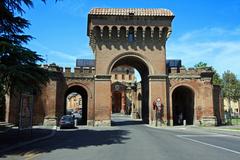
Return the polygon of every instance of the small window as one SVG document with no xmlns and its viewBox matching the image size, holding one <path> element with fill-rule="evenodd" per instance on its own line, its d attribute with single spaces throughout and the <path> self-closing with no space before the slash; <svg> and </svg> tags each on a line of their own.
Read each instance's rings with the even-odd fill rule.
<svg viewBox="0 0 240 160">
<path fill-rule="evenodd" d="M 122 80 L 125 80 L 125 76 L 126 75 L 122 74 Z"/>
<path fill-rule="evenodd" d="M 132 80 L 132 75 L 130 73 L 129 78 L 129 80 Z"/>
<path fill-rule="evenodd" d="M 130 27 L 128 33 L 128 41 L 129 43 L 134 42 L 135 38 L 134 40 L 135 37 L 134 36 L 134 28 L 132 27 Z"/>
<path fill-rule="evenodd" d="M 119 79 L 118 78 L 117 74 L 115 74 L 115 80 Z"/>
<path fill-rule="evenodd" d="M 134 42 L 134 34 L 130 32 L 129 31 L 128 37 L 128 41 L 129 43 Z"/>
</svg>

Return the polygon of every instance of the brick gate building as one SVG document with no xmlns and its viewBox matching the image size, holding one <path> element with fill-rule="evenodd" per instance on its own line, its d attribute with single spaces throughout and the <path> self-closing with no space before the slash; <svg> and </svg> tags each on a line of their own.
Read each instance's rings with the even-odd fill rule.
<svg viewBox="0 0 240 160">
<path fill-rule="evenodd" d="M 76 67 L 72 73 L 70 67 L 64 70 L 60 67 L 52 65 L 44 67 L 50 70 L 54 71 L 55 75 L 47 86 L 43 88 L 41 93 L 35 95 L 34 112 L 34 123 L 56 124 L 59 117 L 66 113 L 66 98 L 70 93 L 75 92 L 80 94 L 82 98 L 82 105 L 84 124 L 96 126 L 107 126 L 111 125 L 111 119 L 113 96 L 119 96 L 112 91 L 112 74 L 116 68 L 124 66 L 135 68 L 141 74 L 141 81 L 137 86 L 135 99 L 139 101 L 141 110 L 139 116 L 143 121 L 152 125 L 156 125 L 156 114 L 153 105 L 157 98 L 161 98 L 161 124 L 166 125 L 182 125 L 184 119 L 188 125 L 197 124 L 209 124 L 213 125 L 217 122 L 221 123 L 222 115 L 220 89 L 212 85 L 212 79 L 213 73 L 209 68 L 199 69 L 187 69 L 178 64 L 170 64 L 175 61 L 166 61 L 166 43 L 172 31 L 172 22 L 174 15 L 170 10 L 164 9 L 124 9 L 102 8 L 97 8 L 91 10 L 88 16 L 88 25 L 87 34 L 90 40 L 90 45 L 95 55 L 95 61 Z M 12 94 L 7 100 L 6 120 L 12 122 L 16 122 L 16 114 L 18 111 L 16 101 Z"/>
</svg>

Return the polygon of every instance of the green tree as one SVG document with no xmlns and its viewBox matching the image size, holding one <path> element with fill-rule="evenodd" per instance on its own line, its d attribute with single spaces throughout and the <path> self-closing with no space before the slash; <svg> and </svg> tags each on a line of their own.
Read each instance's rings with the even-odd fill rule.
<svg viewBox="0 0 240 160">
<path fill-rule="evenodd" d="M 220 85 L 221 87 L 222 81 L 222 80 L 220 76 L 215 69 L 211 66 L 208 66 L 208 64 L 204 62 L 200 62 L 196 64 L 195 63 L 194 68 L 209 68 L 210 67 L 213 72 L 214 72 L 213 77 L 213 81 L 212 79 L 213 85 Z"/>
<path fill-rule="evenodd" d="M 223 97 L 227 99 L 229 110 L 229 116 L 230 120 L 229 122 L 231 125 L 231 114 L 232 110 L 231 105 L 231 101 L 239 101 L 240 96 L 239 92 L 240 88 L 239 80 L 238 82 L 236 75 L 228 70 L 229 71 L 224 72 L 223 76 L 222 87 L 223 93 Z"/>
<path fill-rule="evenodd" d="M 41 89 L 42 85 L 46 85 L 49 79 L 49 72 L 43 68 L 39 67 L 38 62 L 43 62 L 44 60 L 40 55 L 24 46 L 32 39 L 32 36 L 24 34 L 24 30 L 30 26 L 30 22 L 22 17 L 25 12 L 23 8 L 24 5 L 29 8 L 33 7 L 33 0 L 1 0 L 0 3 L 0 111 L 3 112 L 4 110 L 5 94 L 11 94 L 17 91 L 20 93 L 26 91 L 36 91 Z M 0 117 L 1 120 L 3 116 L 1 112 Z M 40 0 L 43 1 L 45 4 L 45 0 Z"/>
<path fill-rule="evenodd" d="M 224 98 L 227 98 L 229 102 L 229 106 L 230 106 L 230 102 L 231 100 L 236 101 L 239 95 L 238 96 L 239 92 L 238 89 L 239 85 L 239 81 L 237 80 L 236 75 L 228 70 L 229 71 L 224 72 L 223 75 L 223 79 L 222 83 L 223 87 L 223 94 Z"/>
<path fill-rule="evenodd" d="M 204 68 L 208 67 L 207 63 L 203 62 L 200 62 L 196 64 L 195 63 L 194 68 Z"/>
<path fill-rule="evenodd" d="M 30 23 L 25 19 L 22 16 L 25 12 L 23 8 L 23 4 L 29 8 L 33 7 L 33 3 L 32 0 L 1 0 L 0 3 L 0 40 L 0 87 L 2 90 L 1 94 L 11 93 L 9 92 L 13 91 L 36 90 L 40 90 L 41 86 L 46 84 L 49 79 L 49 75 L 48 71 L 40 67 L 37 63 L 39 62 L 43 62 L 44 60 L 40 55 L 24 46 L 32 39 L 32 36 L 24 34 L 24 30 L 30 26 Z M 46 0 L 41 0 L 44 2 Z"/>
</svg>

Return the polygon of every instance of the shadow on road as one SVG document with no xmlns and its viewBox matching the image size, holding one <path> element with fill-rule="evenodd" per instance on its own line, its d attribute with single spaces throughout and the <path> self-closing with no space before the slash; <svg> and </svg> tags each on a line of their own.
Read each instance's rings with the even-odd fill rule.
<svg viewBox="0 0 240 160">
<path fill-rule="evenodd" d="M 112 126 L 120 126 L 135 125 L 140 125 L 144 124 L 143 121 L 138 121 L 130 120 L 118 121 L 114 121 L 114 120 L 111 122 Z"/>
<path fill-rule="evenodd" d="M 101 129 L 96 130 L 92 129 L 80 129 L 76 130 L 60 130 L 56 132 L 55 136 L 49 139 L 47 139 L 43 141 L 37 142 L 33 144 L 24 146 L 25 147 L 15 149 L 15 151 L 8 152 L 3 154 L 0 154 L 0 158 L 3 158 L 8 156 L 9 155 L 15 155 L 24 156 L 26 153 L 30 151 L 35 154 L 47 152 L 51 152 L 55 150 L 62 149 L 77 149 L 82 147 L 95 146 L 107 145 L 116 144 L 124 144 L 124 140 L 125 141 L 129 139 L 128 133 L 129 134 L 130 132 L 126 130 L 108 129 Z M 44 129 L 36 131 L 35 132 L 33 128 L 33 135 L 38 133 L 36 132 L 47 132 L 48 129 Z M 12 139 L 16 139 L 16 136 L 15 138 Z"/>
</svg>

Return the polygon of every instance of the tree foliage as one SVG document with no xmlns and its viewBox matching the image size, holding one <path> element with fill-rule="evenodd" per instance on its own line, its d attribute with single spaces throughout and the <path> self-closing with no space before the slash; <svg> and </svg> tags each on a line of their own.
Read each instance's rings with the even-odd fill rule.
<svg viewBox="0 0 240 160">
<path fill-rule="evenodd" d="M 229 100 L 229 101 L 233 100 L 234 101 L 238 101 L 240 98 L 240 84 L 239 79 L 238 81 L 236 75 L 228 70 L 229 71 L 224 72 L 223 77 L 222 86 L 223 86 L 222 90 L 223 88 L 223 96 Z"/>
<path fill-rule="evenodd" d="M 196 64 L 195 63 L 194 68 L 209 68 L 210 67 L 213 72 L 214 72 L 212 81 L 214 85 L 220 85 L 221 87 L 222 83 L 222 80 L 220 76 L 217 72 L 212 66 L 208 66 L 208 64 L 204 62 L 200 62 Z"/>
<path fill-rule="evenodd" d="M 207 63 L 203 62 L 200 62 L 196 64 L 195 63 L 194 68 L 204 68 L 208 67 Z"/>
<path fill-rule="evenodd" d="M 24 46 L 32 39 L 32 36 L 24 34 L 24 30 L 29 27 L 30 24 L 28 20 L 24 19 L 22 16 L 25 12 L 23 8 L 23 4 L 29 8 L 33 7 L 33 0 L 1 0 L 0 3 L 0 51 L 0 87 L 2 90 L 2 94 L 8 93 L 14 90 L 18 91 L 31 90 L 40 90 L 41 86 L 46 84 L 49 79 L 49 75 L 48 71 L 44 69 L 39 67 L 38 62 L 43 62 L 44 60 L 40 55 Z M 41 0 L 44 2 L 46 0 Z"/>
</svg>

